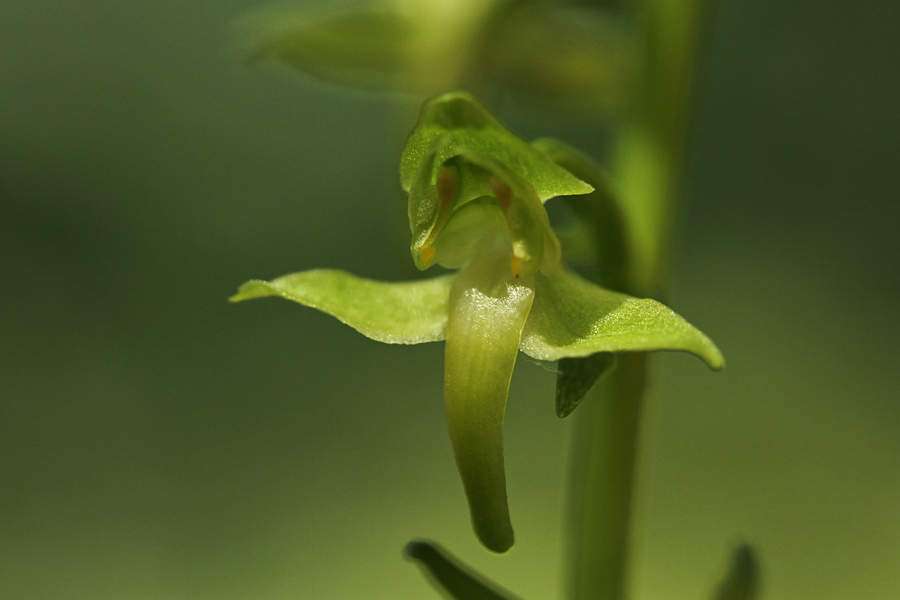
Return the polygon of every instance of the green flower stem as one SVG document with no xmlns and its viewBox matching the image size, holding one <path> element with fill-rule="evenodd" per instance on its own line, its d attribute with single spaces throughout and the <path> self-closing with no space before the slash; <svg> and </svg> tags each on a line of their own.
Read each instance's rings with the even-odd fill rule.
<svg viewBox="0 0 900 600">
<path fill-rule="evenodd" d="M 665 282 L 672 229 L 682 173 L 689 101 L 692 88 L 696 47 L 705 12 L 705 0 L 633 0 L 630 4 L 635 16 L 635 30 L 638 59 L 626 115 L 620 130 L 613 162 L 623 206 L 627 207 L 628 227 L 632 239 L 629 289 L 623 291 L 640 296 L 656 296 Z"/>
<path fill-rule="evenodd" d="M 663 287 L 683 160 L 687 118 L 697 41 L 705 4 L 703 0 L 634 0 L 629 3 L 636 22 L 638 66 L 633 78 L 628 112 L 620 130 L 613 163 L 631 242 L 626 293 L 642 296 L 658 294 Z M 629 531 L 640 420 L 649 359 L 646 354 L 622 355 L 618 368 L 603 381 L 584 406 L 576 436 L 572 486 L 572 534 L 570 568 L 570 597 L 576 600 L 624 600 L 628 573 Z"/>
<path fill-rule="evenodd" d="M 573 417 L 577 419 L 572 467 L 572 492 L 569 525 L 574 534 L 568 563 L 570 587 L 568 597 L 580 600 L 620 600 L 625 597 L 634 471 L 643 395 L 649 358 L 648 353 L 628 353 L 620 355 L 616 369 L 599 383 L 588 399 Z"/>
</svg>

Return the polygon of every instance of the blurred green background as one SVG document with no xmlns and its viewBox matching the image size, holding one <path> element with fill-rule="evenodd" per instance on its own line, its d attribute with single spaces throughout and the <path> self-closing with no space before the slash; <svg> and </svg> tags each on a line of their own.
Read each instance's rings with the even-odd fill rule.
<svg viewBox="0 0 900 600">
<path fill-rule="evenodd" d="M 526 598 L 559 598 L 566 457 L 571 424 L 553 416 L 554 375 L 522 358 L 512 384 L 506 428 L 510 498 L 518 544 L 508 556 L 489 555 L 473 537 L 442 419 L 442 345 L 398 347 L 375 343 L 321 314 L 276 300 L 231 306 L 224 301 L 242 281 L 316 267 L 342 268 L 373 278 L 399 280 L 417 274 L 406 252 L 405 199 L 396 178 L 399 152 L 414 112 L 383 97 L 345 93 L 265 69 L 245 69 L 231 44 L 231 24 L 259 2 L 189 0 L 125 3 L 109 0 L 0 2 L 0 273 L 7 286 L 0 309 L 0 599 L 384 599 L 437 597 L 400 551 L 410 538 L 431 537 Z M 688 355 L 659 357 L 644 456 L 634 586 L 636 599 L 707 599 L 734 544 L 748 540 L 761 552 L 765 599 L 897 599 L 900 595 L 900 413 L 898 400 L 900 119 L 900 5 L 896 1 L 720 0 L 713 15 L 695 104 L 686 195 L 669 303 L 718 342 L 730 364 L 716 375 Z M 560 134 L 554 123 L 500 108 L 501 117 L 528 136 Z"/>
</svg>

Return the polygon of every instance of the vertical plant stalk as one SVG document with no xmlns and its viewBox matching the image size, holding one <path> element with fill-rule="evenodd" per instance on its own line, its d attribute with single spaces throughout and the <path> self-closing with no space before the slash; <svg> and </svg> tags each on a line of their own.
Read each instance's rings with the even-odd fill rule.
<svg viewBox="0 0 900 600">
<path fill-rule="evenodd" d="M 627 220 L 626 226 L 630 240 L 625 292 L 640 296 L 658 295 L 664 284 L 673 221 L 682 168 L 695 53 L 703 14 L 703 0 L 634 0 L 628 4 L 634 19 L 637 67 L 633 75 L 629 108 L 619 132 L 613 163 Z M 569 597 L 575 600 L 622 600 L 626 598 L 635 471 L 649 357 L 644 353 L 621 355 L 617 369 L 600 382 L 580 410 L 573 448 L 570 515 Z"/>
<path fill-rule="evenodd" d="M 580 407 L 581 418 L 576 425 L 576 454 L 573 458 L 572 505 L 570 524 L 573 532 L 569 597 L 577 599 L 608 600 L 624 598 L 627 574 L 627 564 L 634 470 L 637 448 L 637 438 L 645 386 L 648 357 L 646 353 L 630 353 L 620 357 L 616 369 L 598 384 L 593 396 Z"/>
<path fill-rule="evenodd" d="M 684 163 L 685 140 L 688 127 L 688 112 L 693 84 L 695 56 L 705 12 L 705 0 L 634 0 L 630 3 L 634 16 L 636 68 L 632 76 L 626 114 L 619 131 L 613 164 L 619 183 L 622 203 L 625 207 L 631 254 L 629 288 L 626 292 L 641 296 L 658 295 L 664 285 L 669 264 L 669 252 Z"/>
</svg>

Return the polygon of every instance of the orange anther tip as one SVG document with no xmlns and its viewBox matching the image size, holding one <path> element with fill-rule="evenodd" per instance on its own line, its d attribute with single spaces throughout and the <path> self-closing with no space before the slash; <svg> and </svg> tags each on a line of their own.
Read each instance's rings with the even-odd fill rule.
<svg viewBox="0 0 900 600">
<path fill-rule="evenodd" d="M 432 266 L 434 257 L 436 251 L 434 246 L 427 246 L 419 250 L 423 263 L 426 268 Z"/>
</svg>

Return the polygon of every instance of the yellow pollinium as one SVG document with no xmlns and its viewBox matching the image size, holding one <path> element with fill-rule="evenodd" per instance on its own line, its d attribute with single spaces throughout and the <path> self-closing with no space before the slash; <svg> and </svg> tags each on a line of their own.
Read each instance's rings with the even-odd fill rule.
<svg viewBox="0 0 900 600">
<path fill-rule="evenodd" d="M 434 246 L 429 245 L 427 244 L 417 249 L 421 257 L 423 265 L 427 268 L 431 266 L 433 262 L 436 250 Z"/>
</svg>

